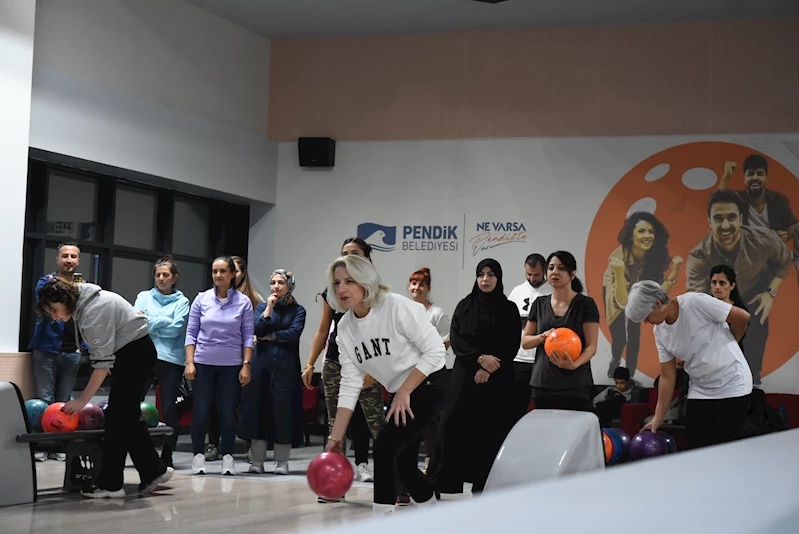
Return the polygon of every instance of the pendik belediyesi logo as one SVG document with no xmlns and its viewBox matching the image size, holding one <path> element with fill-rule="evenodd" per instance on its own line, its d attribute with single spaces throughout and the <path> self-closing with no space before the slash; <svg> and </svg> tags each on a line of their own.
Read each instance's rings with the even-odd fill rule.
<svg viewBox="0 0 799 534">
<path fill-rule="evenodd" d="M 396 247 L 396 240 L 397 226 L 384 226 L 379 224 L 368 222 L 358 224 L 357 231 L 357 237 L 361 238 L 375 250 L 385 252 L 393 251 Z"/>
</svg>

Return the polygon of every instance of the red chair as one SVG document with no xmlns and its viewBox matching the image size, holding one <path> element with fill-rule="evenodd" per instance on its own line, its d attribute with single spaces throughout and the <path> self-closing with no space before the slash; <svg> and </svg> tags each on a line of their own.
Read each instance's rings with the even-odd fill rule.
<svg viewBox="0 0 799 534">
<path fill-rule="evenodd" d="M 190 408 L 184 410 L 179 414 L 178 423 L 179 428 L 182 427 L 190 427 L 192 420 L 192 411 Z M 156 402 L 156 408 L 159 413 L 159 419 L 163 422 L 163 417 L 162 412 L 160 394 L 160 386 L 155 386 Z"/>
<path fill-rule="evenodd" d="M 310 389 L 308 389 L 303 386 L 302 390 L 303 396 L 302 406 L 305 441 L 306 447 L 310 447 L 310 430 L 311 426 L 317 424 L 319 412 L 318 405 L 318 401 L 320 389 L 318 386 L 314 386 Z"/>
</svg>

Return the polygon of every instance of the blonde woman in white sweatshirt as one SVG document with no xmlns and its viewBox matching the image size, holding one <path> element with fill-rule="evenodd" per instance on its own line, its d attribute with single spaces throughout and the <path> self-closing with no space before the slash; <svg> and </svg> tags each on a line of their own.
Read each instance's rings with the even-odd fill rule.
<svg viewBox="0 0 799 534">
<path fill-rule="evenodd" d="M 416 503 L 431 506 L 436 503 L 432 486 L 417 466 L 418 438 L 433 418 L 443 400 L 446 384 L 445 349 L 440 336 L 430 321 L 424 306 L 398 294 L 391 293 L 369 260 L 350 254 L 336 260 L 329 268 L 329 301 L 338 311 L 346 311 L 338 326 L 337 342 L 339 349 L 342 376 L 339 395 L 337 416 L 326 449 L 340 451 L 348 424 L 358 399 L 365 374 L 372 376 L 392 394 L 386 424 L 376 439 L 374 447 L 374 499 L 373 516 L 384 516 L 394 514 L 399 480 L 403 483 Z"/>
</svg>

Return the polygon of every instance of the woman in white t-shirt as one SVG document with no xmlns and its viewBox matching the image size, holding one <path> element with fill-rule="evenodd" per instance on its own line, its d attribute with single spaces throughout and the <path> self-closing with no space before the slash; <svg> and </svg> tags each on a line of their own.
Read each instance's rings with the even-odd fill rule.
<svg viewBox="0 0 799 534">
<path fill-rule="evenodd" d="M 655 325 L 654 332 L 661 368 L 657 405 L 653 420 L 642 429 L 656 431 L 662 424 L 669 404 L 672 400 L 676 375 L 676 357 L 684 361 L 684 369 L 690 377 L 686 419 L 688 444 L 691 449 L 732 441 L 738 438 L 747 412 L 752 385 L 751 371 L 737 342 L 746 332 L 750 316 L 747 311 L 703 293 L 687 293 L 670 300 L 662 286 L 654 281 L 642 281 L 632 285 L 626 309 L 627 318 L 635 323 L 643 321 Z"/>
<path fill-rule="evenodd" d="M 340 450 L 366 374 L 371 375 L 393 395 L 386 423 L 374 443 L 374 496 L 373 515 L 381 516 L 394 514 L 398 484 L 402 482 L 416 503 L 430 506 L 436 503 L 432 486 L 417 466 L 418 439 L 443 402 L 446 374 L 443 370 L 445 351 L 442 339 L 429 320 L 425 307 L 405 297 L 389 292 L 371 262 L 359 256 L 349 255 L 337 259 L 329 268 L 328 302 L 338 311 L 347 311 L 338 324 L 336 342 L 338 346 L 341 375 L 337 414 L 326 450 Z"/>
<path fill-rule="evenodd" d="M 424 267 L 410 275 L 408 289 L 411 299 L 424 305 L 431 323 L 435 327 L 442 339 L 447 350 L 450 346 L 450 318 L 441 307 L 436 305 L 429 300 L 429 293 L 431 289 L 431 276 L 429 268 Z M 438 418 L 440 414 L 436 414 L 431 424 L 427 426 L 423 434 L 423 438 L 425 450 L 425 462 L 423 472 L 426 474 L 433 451 Z"/>
</svg>

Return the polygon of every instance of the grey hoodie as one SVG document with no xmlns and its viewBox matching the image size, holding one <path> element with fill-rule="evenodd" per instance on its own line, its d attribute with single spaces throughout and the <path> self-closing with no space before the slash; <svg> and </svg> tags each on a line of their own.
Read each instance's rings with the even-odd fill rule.
<svg viewBox="0 0 799 534">
<path fill-rule="evenodd" d="M 127 344 L 148 335 L 147 322 L 146 317 L 137 313 L 131 304 L 118 294 L 103 290 L 99 286 L 89 283 L 81 283 L 79 296 L 73 316 L 75 325 L 90 348 L 90 358 L 92 367 L 98 369 L 112 369 L 116 358 L 115 353 Z"/>
</svg>

